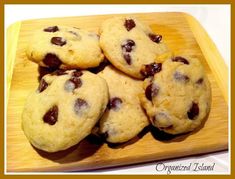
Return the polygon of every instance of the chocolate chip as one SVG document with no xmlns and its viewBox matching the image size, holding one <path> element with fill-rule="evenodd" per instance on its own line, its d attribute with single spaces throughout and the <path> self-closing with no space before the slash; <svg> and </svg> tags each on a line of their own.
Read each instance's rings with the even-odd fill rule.
<svg viewBox="0 0 235 179">
<path fill-rule="evenodd" d="M 88 103 L 84 100 L 80 98 L 78 98 L 75 102 L 74 106 L 74 110 L 76 114 L 80 114 L 80 112 L 88 107 Z"/>
<path fill-rule="evenodd" d="M 73 90 L 82 86 L 82 82 L 80 78 L 78 78 L 72 77 L 72 78 L 66 81 L 64 85 L 64 89 L 69 92 L 72 92 Z"/>
<path fill-rule="evenodd" d="M 80 78 L 73 77 L 70 79 L 69 80 L 74 83 L 76 89 L 77 88 L 78 88 L 82 86 L 82 82 Z"/>
<path fill-rule="evenodd" d="M 57 69 L 55 68 L 58 68 L 62 63 L 61 61 L 55 54 L 50 53 L 46 54 L 46 55 L 43 60 L 44 64 L 45 64 L 51 68 Z"/>
<path fill-rule="evenodd" d="M 151 85 L 148 85 L 145 91 L 145 95 L 148 100 L 151 101 L 152 101 L 152 98 L 156 96 L 157 96 L 159 89 L 159 87 L 158 86 L 154 84 L 149 84 Z"/>
<path fill-rule="evenodd" d="M 134 46 L 135 46 L 135 42 L 133 40 L 129 39 L 125 41 L 121 46 L 124 52 L 131 52 L 132 51 Z"/>
<path fill-rule="evenodd" d="M 75 70 L 71 75 L 72 77 L 68 80 L 66 81 L 64 85 L 64 89 L 69 92 L 72 92 L 73 90 L 82 86 L 82 81 L 79 77 L 83 75 L 82 71 L 78 70 Z"/>
<path fill-rule="evenodd" d="M 77 70 L 73 72 L 72 75 L 74 77 L 79 77 L 83 75 L 82 71 L 78 70 Z"/>
<path fill-rule="evenodd" d="M 121 46 L 121 47 L 123 51 L 123 57 L 127 63 L 127 64 L 131 65 L 131 57 L 129 52 L 130 52 L 132 51 L 134 46 L 135 46 L 135 42 L 133 40 L 129 39 L 125 41 Z"/>
<path fill-rule="evenodd" d="M 143 76 L 147 78 L 147 77 L 152 76 L 154 76 L 154 74 L 160 72 L 162 68 L 162 63 L 154 63 L 156 62 L 149 64 L 148 65 L 144 65 L 144 66 L 141 70 L 140 72 Z"/>
<path fill-rule="evenodd" d="M 202 84 L 203 82 L 203 78 L 201 78 L 197 80 L 196 83 L 197 84 Z"/>
<path fill-rule="evenodd" d="M 52 37 L 51 39 L 51 43 L 55 45 L 62 46 L 66 44 L 66 40 L 61 37 Z"/>
<path fill-rule="evenodd" d="M 129 31 L 136 26 L 136 25 L 133 19 L 126 19 L 124 25 L 126 27 L 127 31 Z"/>
<path fill-rule="evenodd" d="M 67 80 L 64 85 L 64 90 L 68 92 L 72 92 L 75 88 L 75 84 L 69 80 Z"/>
<path fill-rule="evenodd" d="M 131 57 L 129 53 L 124 53 L 123 56 L 128 65 L 131 65 Z"/>
<path fill-rule="evenodd" d="M 38 89 L 38 90 L 40 93 L 45 90 L 48 86 L 48 83 L 43 79 L 41 79 Z"/>
<path fill-rule="evenodd" d="M 50 26 L 52 27 L 48 27 L 43 30 L 46 32 L 54 32 L 59 31 L 59 30 L 58 26 Z"/>
<path fill-rule="evenodd" d="M 175 72 L 174 74 L 174 78 L 178 81 L 181 81 L 187 83 L 189 81 L 189 77 L 188 76 L 183 74 L 179 72 Z"/>
<path fill-rule="evenodd" d="M 188 60 L 185 59 L 185 58 L 178 56 L 175 57 L 171 59 L 173 60 L 171 61 L 176 62 L 181 62 L 188 65 L 189 64 Z"/>
<path fill-rule="evenodd" d="M 61 75 L 65 75 L 68 74 L 64 71 L 66 70 L 60 69 L 57 70 L 50 74 L 52 75 L 61 76 Z"/>
<path fill-rule="evenodd" d="M 150 34 L 148 35 L 149 37 L 153 42 L 160 43 L 160 42 L 162 39 L 162 35 L 155 34 L 157 35 L 153 34 Z"/>
<path fill-rule="evenodd" d="M 53 125 L 57 122 L 58 114 L 58 108 L 56 105 L 54 106 L 48 110 L 44 116 L 43 115 L 43 120 L 44 122 L 50 124 L 48 125 Z"/>
<path fill-rule="evenodd" d="M 122 100 L 120 98 L 116 97 L 110 99 L 108 105 L 106 106 L 110 109 L 116 110 L 120 109 L 122 102 Z"/>
<path fill-rule="evenodd" d="M 194 120 L 197 115 L 198 117 L 199 112 L 199 108 L 197 103 L 193 102 L 192 101 L 192 105 L 188 112 L 187 111 L 188 118 L 192 120 L 193 118 Z"/>
</svg>

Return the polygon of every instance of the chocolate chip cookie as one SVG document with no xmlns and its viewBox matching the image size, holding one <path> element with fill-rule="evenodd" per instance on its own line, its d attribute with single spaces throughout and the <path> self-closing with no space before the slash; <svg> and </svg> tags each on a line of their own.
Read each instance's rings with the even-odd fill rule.
<svg viewBox="0 0 235 179">
<path fill-rule="evenodd" d="M 170 52 L 169 50 L 163 41 L 162 35 L 154 32 L 146 25 L 145 25 L 136 19 L 131 17 L 127 17 L 119 18 L 121 17 L 117 17 L 106 20 L 102 25 L 100 31 L 100 45 L 103 50 L 105 55 L 116 68 L 131 76 L 136 78 L 141 79 L 145 77 L 141 72 L 141 66 L 152 63 L 157 60 L 157 57 L 162 54 Z"/>
<path fill-rule="evenodd" d="M 34 32 L 33 36 L 30 38 L 28 47 L 26 51 L 27 56 L 30 60 L 39 64 L 40 66 L 53 68 L 56 69 L 73 69 L 77 68 L 81 69 L 85 69 L 98 66 L 104 57 L 101 50 L 99 46 L 99 36 L 95 33 L 80 29 L 72 27 L 60 26 L 52 26 L 48 27 L 44 27 Z"/>
<path fill-rule="evenodd" d="M 168 59 L 161 64 L 154 63 L 146 67 L 149 77 L 144 80 L 144 90 L 140 97 L 142 105 L 146 110 L 152 124 L 161 130 L 171 134 L 178 134 L 191 131 L 198 127 L 206 117 L 209 112 L 211 103 L 211 90 L 209 81 L 204 71 L 203 67 L 197 58 L 177 56 Z"/>
<path fill-rule="evenodd" d="M 106 110 L 99 123 L 100 127 L 100 131 L 109 143 L 120 143 L 128 141 L 134 137 L 144 129 L 149 123 L 148 119 L 140 104 L 138 96 L 141 93 L 143 81 L 137 80 L 127 76 L 113 67 L 108 65 L 104 70 L 97 74 L 105 79 L 108 85 L 109 89 L 109 94 L 110 96 L 108 105 Z"/>
<path fill-rule="evenodd" d="M 59 70 L 45 76 L 41 80 L 38 89 L 29 96 L 26 102 L 22 116 L 22 127 L 26 136 L 32 145 L 39 149 L 49 152 L 54 152 L 66 149 L 76 144 L 88 135 L 89 135 L 92 129 L 106 108 L 108 101 L 108 88 L 105 80 L 96 75 L 86 71 L 69 70 L 71 71 Z"/>
</svg>

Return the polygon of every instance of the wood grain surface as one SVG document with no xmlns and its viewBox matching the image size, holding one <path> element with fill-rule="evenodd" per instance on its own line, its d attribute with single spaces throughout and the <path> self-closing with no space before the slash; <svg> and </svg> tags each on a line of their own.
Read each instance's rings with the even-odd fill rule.
<svg viewBox="0 0 235 179">
<path fill-rule="evenodd" d="M 26 171 L 70 171 L 101 168 L 106 167 L 132 164 L 163 159 L 199 154 L 228 149 L 228 108 L 227 104 L 228 90 L 228 71 L 221 56 L 205 31 L 193 17 L 183 13 L 146 13 L 142 14 L 131 14 L 150 26 L 157 33 L 163 35 L 163 39 L 176 54 L 194 56 L 200 58 L 205 68 L 212 87 L 212 104 L 210 113 L 204 125 L 192 133 L 178 136 L 170 140 L 159 140 L 156 133 L 147 132 L 142 138 L 135 139 L 125 144 L 111 148 L 107 144 L 97 145 L 88 140 L 84 140 L 79 144 L 65 151 L 50 154 L 35 149 L 30 144 L 24 135 L 21 126 L 21 116 L 25 101 L 28 95 L 37 88 L 39 74 L 37 65 L 27 60 L 25 53 L 25 48 L 30 41 L 30 37 L 33 31 L 41 27 L 56 25 L 65 25 L 79 27 L 98 32 L 101 23 L 108 18 L 122 15 L 109 15 L 78 17 L 72 17 L 43 19 L 22 21 L 12 25 L 8 30 L 7 63 L 7 82 L 9 99 L 8 99 L 6 128 L 7 168 L 7 172 Z"/>
</svg>

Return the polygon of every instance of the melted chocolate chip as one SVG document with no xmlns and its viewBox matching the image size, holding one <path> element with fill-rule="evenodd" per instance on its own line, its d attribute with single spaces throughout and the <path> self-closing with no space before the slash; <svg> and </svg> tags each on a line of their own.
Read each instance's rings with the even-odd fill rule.
<svg viewBox="0 0 235 179">
<path fill-rule="evenodd" d="M 203 78 L 201 78 L 197 80 L 196 83 L 197 84 L 202 84 L 203 82 Z"/>
<path fill-rule="evenodd" d="M 189 81 L 189 77 L 188 76 L 183 74 L 179 72 L 175 72 L 174 74 L 174 78 L 178 81 L 181 81 L 187 83 Z"/>
<path fill-rule="evenodd" d="M 64 90 L 68 92 L 72 92 L 75 88 L 75 84 L 69 80 L 67 80 L 64 85 Z"/>
<path fill-rule="evenodd" d="M 82 71 L 78 70 L 75 70 L 71 75 L 72 77 L 68 80 L 66 81 L 64 85 L 64 89 L 69 92 L 72 92 L 73 90 L 82 86 L 82 81 L 79 77 L 83 75 Z"/>
<path fill-rule="evenodd" d="M 61 37 L 52 37 L 51 39 L 51 43 L 55 45 L 62 46 L 66 44 L 66 40 Z"/>
<path fill-rule="evenodd" d="M 124 53 L 123 56 L 128 65 L 131 65 L 131 57 L 129 53 Z"/>
<path fill-rule="evenodd" d="M 48 27 L 43 30 L 46 32 L 54 32 L 59 31 L 59 30 L 58 26 L 50 26 L 52 27 Z"/>
<path fill-rule="evenodd" d="M 82 71 L 78 70 L 77 70 L 73 72 L 72 75 L 74 77 L 79 77 L 83 75 Z"/>
<path fill-rule="evenodd" d="M 131 52 L 132 51 L 134 46 L 135 46 L 135 42 L 133 40 L 129 39 L 127 40 L 122 44 L 124 45 L 121 45 L 122 48 L 124 52 Z"/>
<path fill-rule="evenodd" d="M 75 102 L 74 106 L 74 110 L 76 114 L 80 114 L 80 113 L 82 110 L 87 108 L 88 107 L 88 103 L 84 100 L 80 98 L 78 98 Z"/>
<path fill-rule="evenodd" d="M 61 75 L 65 75 L 68 74 L 64 71 L 66 70 L 60 69 L 57 70 L 50 74 L 52 75 L 61 76 Z"/>
<path fill-rule="evenodd" d="M 38 89 L 38 90 L 40 93 L 45 90 L 48 86 L 48 83 L 43 79 L 41 79 Z"/>
<path fill-rule="evenodd" d="M 72 92 L 73 90 L 82 86 L 82 82 L 80 78 L 78 78 L 72 77 L 72 78 L 66 81 L 64 85 L 64 89 L 69 92 Z"/>
<path fill-rule="evenodd" d="M 106 106 L 110 109 L 116 110 L 120 109 L 122 102 L 122 100 L 120 98 L 116 97 L 110 99 L 108 105 Z"/>
<path fill-rule="evenodd" d="M 82 82 L 80 78 L 72 77 L 72 78 L 68 80 L 72 82 L 73 82 L 75 86 L 75 88 L 78 88 L 82 86 Z"/>
<path fill-rule="evenodd" d="M 160 43 L 160 42 L 162 39 L 162 35 L 148 34 L 150 35 L 148 35 L 151 40 L 156 43 Z"/>
<path fill-rule="evenodd" d="M 123 57 L 129 66 L 130 64 L 131 66 L 131 58 L 130 53 L 133 49 L 134 45 L 135 47 L 135 42 L 133 40 L 129 39 L 125 41 L 121 46 L 121 47 L 123 51 Z"/>
<path fill-rule="evenodd" d="M 136 26 L 136 25 L 133 19 L 126 19 L 124 25 L 127 30 L 128 31 L 129 31 Z"/>
<path fill-rule="evenodd" d="M 189 64 L 188 60 L 185 59 L 185 58 L 178 56 L 175 57 L 171 59 L 173 60 L 171 61 L 176 62 L 181 62 L 188 65 Z"/>
<path fill-rule="evenodd" d="M 153 84 L 149 84 L 151 85 L 148 85 L 145 91 L 145 95 L 148 100 L 151 101 L 152 101 L 152 98 L 156 96 L 157 96 L 159 89 L 159 87 Z"/>
<path fill-rule="evenodd" d="M 53 125 L 57 122 L 58 114 L 58 108 L 56 105 L 54 106 L 48 110 L 44 116 L 43 115 L 43 120 L 44 122 L 50 124 L 48 125 Z"/>
<path fill-rule="evenodd" d="M 145 77 L 146 77 L 146 78 L 150 76 L 154 76 L 154 74 L 160 72 L 162 68 L 162 64 L 160 63 L 154 63 L 156 62 L 149 64 L 148 65 L 144 65 L 144 67 L 145 68 L 141 69 L 140 73 Z"/>
<path fill-rule="evenodd" d="M 50 67 L 50 68 L 57 69 L 62 63 L 60 59 L 54 54 L 50 53 L 46 54 L 46 55 L 43 60 L 43 63 Z"/>
<path fill-rule="evenodd" d="M 192 101 L 192 105 L 188 112 L 187 111 L 188 118 L 192 120 L 195 119 L 196 115 L 197 117 L 199 113 L 199 108 L 197 103 L 193 102 Z"/>
</svg>

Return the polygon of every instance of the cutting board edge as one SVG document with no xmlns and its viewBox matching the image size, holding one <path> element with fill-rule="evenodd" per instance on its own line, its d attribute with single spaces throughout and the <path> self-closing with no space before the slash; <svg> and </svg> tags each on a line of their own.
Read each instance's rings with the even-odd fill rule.
<svg viewBox="0 0 235 179">
<path fill-rule="evenodd" d="M 194 36 L 211 70 L 214 75 L 219 86 L 222 92 L 224 98 L 227 103 L 228 103 L 228 68 L 223 58 L 217 48 L 215 44 L 206 31 L 196 18 L 191 15 L 187 13 L 183 13 L 184 17 L 185 17 Z"/>
<path fill-rule="evenodd" d="M 124 166 L 134 164 L 139 164 L 149 162 L 156 162 L 160 160 L 166 160 L 180 158 L 182 157 L 195 156 L 203 154 L 207 154 L 215 152 L 224 151 L 228 150 L 228 142 L 224 142 L 226 143 L 222 144 L 218 147 L 217 145 L 213 146 L 213 148 L 207 149 L 204 151 L 198 151 L 201 149 L 196 149 L 195 151 L 191 151 L 186 154 L 178 153 L 171 156 L 167 157 L 164 156 L 160 157 L 159 156 L 154 158 L 153 155 L 145 156 L 138 157 L 138 159 L 134 158 L 134 157 L 128 160 L 127 162 L 124 157 L 121 161 L 119 158 L 119 163 L 112 163 L 108 161 L 102 165 L 101 166 L 102 161 L 100 164 L 95 163 L 94 165 L 88 167 L 86 163 L 82 165 L 78 166 L 77 164 L 79 164 L 76 162 L 71 164 L 67 164 L 63 166 L 57 166 L 41 168 L 36 168 L 38 169 L 32 168 L 25 168 L 19 169 L 11 168 L 7 167 L 7 172 L 11 173 L 12 172 L 55 172 L 68 171 L 66 172 L 73 171 L 81 171 L 97 169 L 102 169 L 112 167 Z M 137 160 L 134 163 L 133 160 Z M 96 166 L 98 165 L 99 167 Z"/>
<path fill-rule="evenodd" d="M 18 46 L 19 34 L 21 27 L 22 21 L 18 21 L 10 25 L 7 29 L 6 37 L 7 39 L 7 50 L 6 67 L 8 69 L 4 69 L 8 71 L 6 72 L 7 80 L 7 97 L 6 102 L 8 107 L 8 100 L 10 95 L 10 91 L 12 78 L 14 66 L 15 61 L 16 57 L 17 48 Z"/>
</svg>

